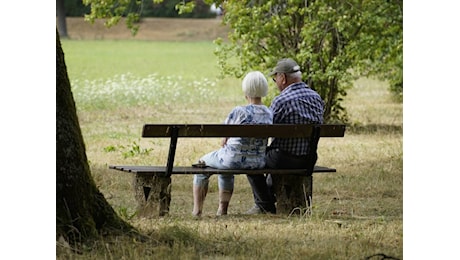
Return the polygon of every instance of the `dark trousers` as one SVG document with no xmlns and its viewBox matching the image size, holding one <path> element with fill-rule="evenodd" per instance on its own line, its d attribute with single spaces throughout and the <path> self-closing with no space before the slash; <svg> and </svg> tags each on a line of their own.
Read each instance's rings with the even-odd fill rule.
<svg viewBox="0 0 460 260">
<path fill-rule="evenodd" d="M 265 175 L 252 175 L 248 174 L 247 177 L 252 189 L 253 193 L 254 200 L 256 205 L 263 210 L 271 213 L 276 214 L 276 209 L 275 205 L 276 199 L 275 195 L 273 191 L 273 180 L 271 174 Z M 266 154 L 266 168 L 282 168 L 286 169 L 293 168 L 305 168 L 309 165 L 306 156 L 296 156 L 280 150 L 277 148 L 272 148 L 268 147 Z M 313 163 L 315 163 L 317 158 L 314 158 Z"/>
</svg>

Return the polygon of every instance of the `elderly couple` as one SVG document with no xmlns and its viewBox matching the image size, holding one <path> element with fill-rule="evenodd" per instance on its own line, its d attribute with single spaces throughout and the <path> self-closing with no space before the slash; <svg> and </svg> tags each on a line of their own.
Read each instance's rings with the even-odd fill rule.
<svg viewBox="0 0 460 260">
<path fill-rule="evenodd" d="M 268 84 L 264 75 L 258 71 L 249 72 L 242 81 L 242 89 L 248 102 L 247 106 L 238 106 L 233 109 L 225 120 L 225 124 L 319 124 L 323 123 L 324 102 L 319 95 L 302 81 L 300 67 L 293 59 L 286 58 L 279 60 L 270 75 L 280 91 L 279 95 L 274 98 L 269 109 L 262 104 L 262 97 L 266 96 L 268 91 Z M 308 142 L 305 138 L 274 138 L 268 147 L 268 139 L 260 138 L 240 138 L 236 137 L 223 139 L 222 148 L 207 154 L 200 158 L 199 162 L 207 166 L 219 169 L 251 169 L 268 167 L 269 168 L 295 168 L 306 167 L 306 157 Z M 247 178 L 252 188 L 255 204 L 246 214 L 256 214 L 269 213 L 276 214 L 275 197 L 267 183 L 270 183 L 270 176 L 248 174 Z M 218 175 L 219 201 L 217 216 L 226 215 L 234 187 L 234 175 Z M 205 174 L 196 174 L 193 180 L 193 191 L 194 203 L 192 215 L 201 216 L 205 197 L 208 189 L 209 175 Z"/>
</svg>

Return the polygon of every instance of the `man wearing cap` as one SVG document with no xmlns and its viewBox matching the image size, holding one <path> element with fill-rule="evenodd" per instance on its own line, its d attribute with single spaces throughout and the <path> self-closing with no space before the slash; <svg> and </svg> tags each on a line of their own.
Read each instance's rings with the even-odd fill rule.
<svg viewBox="0 0 460 260">
<path fill-rule="evenodd" d="M 278 61 L 277 65 L 270 74 L 281 93 L 274 98 L 270 106 L 273 113 L 273 124 L 323 124 L 324 103 L 320 95 L 310 88 L 307 84 L 303 82 L 299 65 L 293 59 L 285 58 Z M 308 145 L 308 138 L 274 138 L 267 149 L 266 156 L 266 165 L 270 168 L 300 168 L 307 167 L 307 162 L 306 157 Z M 252 188 L 255 204 L 246 214 L 252 214 L 269 213 L 276 214 L 275 197 L 271 189 L 272 176 L 254 175 L 247 175 L 248 180 Z"/>
</svg>

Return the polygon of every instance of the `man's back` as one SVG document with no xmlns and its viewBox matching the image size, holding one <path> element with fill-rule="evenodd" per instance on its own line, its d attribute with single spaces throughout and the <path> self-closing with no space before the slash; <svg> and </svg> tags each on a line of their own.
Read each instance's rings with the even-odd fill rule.
<svg viewBox="0 0 460 260">
<path fill-rule="evenodd" d="M 282 91 L 272 102 L 270 108 L 273 112 L 273 124 L 322 124 L 323 122 L 324 103 L 318 93 L 311 89 L 304 82 L 299 82 L 291 85 Z M 271 146 L 279 148 L 294 155 L 305 155 L 307 152 L 308 141 L 304 138 L 291 138 L 289 139 L 274 139 Z"/>
<path fill-rule="evenodd" d="M 319 124 L 323 123 L 324 103 L 319 95 L 305 84 L 302 80 L 302 76 L 301 69 L 297 62 L 290 58 L 282 58 L 277 64 L 270 74 L 277 87 L 281 94 L 274 98 L 270 107 L 273 113 L 273 124 Z M 267 149 L 265 159 L 267 168 L 303 168 L 308 167 L 316 162 L 316 158 L 307 158 L 308 148 L 308 139 L 304 138 L 275 138 Z M 256 214 L 262 212 L 267 212 L 276 213 L 274 190 L 272 190 L 272 176 L 249 175 L 248 173 L 247 177 L 253 191 L 255 206 L 248 211 L 248 214 Z M 273 178 L 273 184 L 277 182 L 276 178 L 283 178 L 283 175 L 279 175 Z M 278 184 L 282 185 L 288 183 L 281 180 Z M 294 187 L 303 182 L 294 182 Z"/>
</svg>

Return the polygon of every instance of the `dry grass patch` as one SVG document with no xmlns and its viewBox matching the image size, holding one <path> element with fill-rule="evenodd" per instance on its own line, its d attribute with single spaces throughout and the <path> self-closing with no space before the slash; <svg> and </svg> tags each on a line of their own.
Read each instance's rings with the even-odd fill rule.
<svg viewBox="0 0 460 260">
<path fill-rule="evenodd" d="M 144 40 L 167 41 L 211 41 L 219 37 L 226 39 L 229 29 L 221 24 L 220 18 L 212 19 L 197 19 L 175 18 L 143 18 L 139 25 L 140 25 L 139 31 L 137 35 L 133 37 L 129 29 L 127 29 L 123 19 L 117 25 L 107 29 L 104 25 L 104 20 L 98 20 L 93 24 L 84 21 L 83 18 L 75 17 L 68 17 L 66 21 L 67 25 L 68 34 L 71 39 L 80 40 L 118 40 L 131 39 Z"/>
<path fill-rule="evenodd" d="M 84 256 L 95 259 L 109 255 L 140 259 L 162 258 L 169 259 L 183 258 L 188 259 L 200 258 L 225 259 L 229 257 L 241 259 L 304 259 L 360 259 L 379 253 L 402 258 L 402 132 L 399 124 L 394 123 L 400 114 L 391 103 L 391 98 L 382 91 L 374 95 L 366 95 L 366 102 L 374 104 L 382 101 L 383 110 L 376 109 L 357 117 L 366 118 L 368 124 L 393 126 L 375 129 L 364 124 L 347 132 L 345 138 L 320 140 L 318 164 L 336 167 L 339 171 L 334 174 L 315 174 L 312 216 L 247 216 L 243 214 L 253 203 L 250 187 L 245 176 L 235 176 L 235 193 L 230 206 L 228 217 L 215 218 L 218 200 L 216 176 L 211 177 L 209 191 L 204 207 L 204 216 L 197 220 L 191 216 L 192 204 L 192 176 L 173 176 L 170 216 L 157 219 L 136 218 L 134 195 L 131 186 L 130 174 L 107 170 L 107 164 L 166 164 L 168 140 L 139 140 L 141 126 L 150 120 L 166 120 L 179 122 L 183 120 L 214 122 L 227 112 L 228 108 L 213 106 L 215 114 L 212 118 L 205 118 L 198 111 L 207 105 L 192 107 L 193 113 L 186 113 L 184 107 L 184 113 L 170 114 L 167 110 L 155 109 L 155 117 L 151 107 L 125 108 L 106 113 L 104 117 L 113 119 L 96 122 L 92 119 L 93 113 L 89 113 L 83 124 L 88 129 L 85 133 L 91 141 L 88 152 L 94 177 L 100 189 L 117 212 L 128 221 L 150 236 L 151 241 L 143 243 L 112 241 L 113 245 L 110 249 L 104 248 L 92 250 Z M 185 139 L 178 142 L 176 165 L 189 165 L 206 152 L 218 147 L 218 139 Z M 153 148 L 150 153 L 124 158 L 121 151 L 104 152 L 102 148 L 109 145 L 125 145 L 133 140 L 137 140 L 142 148 Z M 350 113 L 357 114 L 363 102 L 354 96 L 349 106 Z M 103 128 L 119 133 L 113 138 L 104 138 Z M 365 88 L 351 90 L 351 95 L 362 95 Z"/>
</svg>

